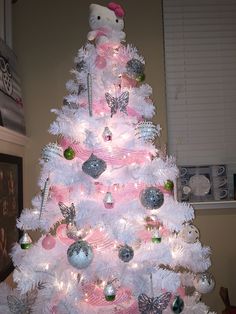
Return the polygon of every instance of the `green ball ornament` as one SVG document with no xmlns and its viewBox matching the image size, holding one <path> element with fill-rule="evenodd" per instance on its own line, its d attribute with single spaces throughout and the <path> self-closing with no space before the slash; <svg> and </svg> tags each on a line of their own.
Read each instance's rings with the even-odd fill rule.
<svg viewBox="0 0 236 314">
<path fill-rule="evenodd" d="M 139 82 L 143 82 L 145 79 L 145 74 L 144 73 L 140 75 L 139 75 L 136 80 Z"/>
<path fill-rule="evenodd" d="M 68 148 L 64 150 L 64 155 L 65 159 L 70 160 L 74 159 L 75 155 L 75 150 L 74 152 L 73 148 L 69 147 Z"/>
<path fill-rule="evenodd" d="M 160 241 L 162 240 L 161 237 L 153 236 L 152 238 L 152 242 L 157 244 L 162 242 Z"/>
<path fill-rule="evenodd" d="M 173 181 L 169 180 L 167 180 L 164 185 L 164 188 L 169 191 L 173 191 L 174 187 L 174 185 Z"/>
<path fill-rule="evenodd" d="M 176 314 L 178 314 L 182 312 L 184 308 L 184 301 L 179 297 L 181 296 L 176 296 L 172 304 L 172 308 L 171 306 L 172 311 Z"/>
</svg>

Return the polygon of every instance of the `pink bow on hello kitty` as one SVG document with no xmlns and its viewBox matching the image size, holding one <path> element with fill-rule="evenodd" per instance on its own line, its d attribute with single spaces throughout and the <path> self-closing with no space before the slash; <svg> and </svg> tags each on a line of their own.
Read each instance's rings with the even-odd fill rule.
<svg viewBox="0 0 236 314">
<path fill-rule="evenodd" d="M 108 4 L 108 8 L 113 11 L 114 11 L 117 17 L 123 17 L 125 13 L 123 8 L 120 5 L 113 2 L 111 2 Z"/>
</svg>

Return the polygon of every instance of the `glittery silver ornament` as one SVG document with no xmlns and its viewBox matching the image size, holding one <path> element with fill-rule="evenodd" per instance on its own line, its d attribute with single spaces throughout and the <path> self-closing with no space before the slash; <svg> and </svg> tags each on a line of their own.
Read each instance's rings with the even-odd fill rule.
<svg viewBox="0 0 236 314">
<path fill-rule="evenodd" d="M 162 314 L 163 310 L 165 310 L 167 307 L 170 301 L 171 297 L 171 293 L 169 292 L 167 292 L 158 297 L 149 297 L 145 294 L 143 294 L 139 295 L 138 300 L 138 304 L 140 313 L 143 314 Z"/>
<path fill-rule="evenodd" d="M 4 92 L 6 92 L 8 95 L 12 95 L 13 89 L 13 79 L 10 67 L 10 65 L 6 59 L 2 55 L 0 58 L 0 69 L 2 73 L 1 74 L 1 79 L 3 84 Z"/>
<path fill-rule="evenodd" d="M 93 253 L 92 247 L 85 241 L 80 240 L 70 245 L 70 246 L 67 251 L 67 258 L 69 263 L 74 267 L 78 269 L 83 269 L 88 267 L 91 263 L 93 259 L 94 254 Z"/>
<path fill-rule="evenodd" d="M 60 146 L 56 143 L 50 143 L 43 147 L 41 155 L 42 159 L 46 162 L 50 161 L 55 158 L 59 156 L 59 157 L 63 157 L 63 150 L 61 146 Z"/>
<path fill-rule="evenodd" d="M 105 195 L 105 196 L 103 200 L 103 201 L 105 208 L 110 209 L 114 207 L 114 200 L 111 192 L 107 192 Z"/>
<path fill-rule="evenodd" d="M 176 296 L 173 301 L 172 305 L 171 306 L 172 311 L 176 314 L 180 314 L 183 311 L 184 307 L 184 302 L 180 296 Z"/>
<path fill-rule="evenodd" d="M 108 127 L 105 127 L 102 135 L 105 142 L 112 141 L 112 133 Z"/>
<path fill-rule="evenodd" d="M 138 139 L 140 139 L 145 142 L 153 142 L 155 138 L 155 137 L 160 135 L 160 131 L 161 129 L 159 125 L 155 126 L 151 121 L 142 121 L 138 123 L 135 128 L 136 134 L 135 134 Z"/>
<path fill-rule="evenodd" d="M 42 214 L 45 209 L 49 195 L 50 187 L 49 177 L 48 177 L 45 182 L 44 185 L 43 190 L 41 192 L 41 201 L 40 206 L 39 221 L 41 218 Z"/>
<path fill-rule="evenodd" d="M 71 206 L 66 206 L 63 202 L 59 202 L 58 204 L 60 209 L 63 216 L 66 220 L 66 224 L 73 223 L 76 215 L 75 207 L 73 203 L 71 203 Z"/>
<path fill-rule="evenodd" d="M 35 301 L 31 304 L 29 304 L 28 305 L 27 298 L 20 299 L 15 296 L 11 295 L 8 295 L 7 298 L 8 307 L 9 307 L 11 313 L 18 314 L 28 314 L 32 313 L 31 305 L 36 301 L 34 300 Z"/>
<path fill-rule="evenodd" d="M 129 92 L 127 91 L 123 93 L 118 97 L 114 97 L 112 96 L 108 93 L 105 94 L 105 96 L 107 103 L 111 110 L 111 117 L 115 114 L 117 113 L 118 109 L 122 112 L 126 114 L 127 114 L 127 108 L 126 108 L 128 104 L 129 100 Z"/>
<path fill-rule="evenodd" d="M 86 90 L 85 86 L 83 84 L 79 84 L 78 89 L 77 95 L 79 95 Z"/>
<path fill-rule="evenodd" d="M 104 288 L 104 294 L 106 301 L 114 301 L 116 296 L 116 289 L 112 283 L 107 283 L 105 287 Z"/>
<path fill-rule="evenodd" d="M 198 241 L 199 239 L 199 231 L 194 225 L 188 224 L 183 227 L 177 236 L 187 243 L 194 243 Z"/>
<path fill-rule="evenodd" d="M 161 207 L 163 205 L 164 201 L 164 196 L 163 194 L 158 188 L 154 187 L 149 187 L 140 192 L 140 200 L 143 206 L 147 208 L 148 209 L 157 209 Z"/>
<path fill-rule="evenodd" d="M 76 240 L 80 240 L 86 237 L 89 231 L 85 228 L 78 228 L 75 223 L 74 221 L 73 223 L 69 223 L 67 226 L 66 233 L 68 237 L 68 238 L 78 241 Z"/>
<path fill-rule="evenodd" d="M 89 116 L 91 117 L 93 113 L 92 110 L 93 109 L 92 106 L 93 102 L 92 95 L 92 77 L 90 73 L 88 73 L 87 76 L 87 86 L 88 102 Z"/>
<path fill-rule="evenodd" d="M 75 219 L 76 214 L 74 205 L 72 202 L 71 206 L 66 206 L 64 203 L 60 202 L 58 204 L 63 216 L 66 220 L 67 226 L 66 233 L 68 237 L 77 241 L 77 240 L 81 240 L 83 238 L 88 234 L 88 230 L 84 228 L 79 228 L 76 226 Z"/>
<path fill-rule="evenodd" d="M 22 249 L 29 249 L 32 245 L 32 240 L 28 233 L 25 231 L 24 231 L 22 236 L 19 241 L 19 243 Z"/>
<path fill-rule="evenodd" d="M 140 61 L 137 59 L 132 59 L 128 61 L 126 65 L 126 71 L 129 76 L 135 79 L 136 79 L 144 75 L 144 64 Z"/>
<path fill-rule="evenodd" d="M 120 259 L 124 262 L 128 262 L 132 259 L 134 255 L 134 251 L 132 247 L 131 247 L 126 244 L 127 245 L 122 246 L 119 248 L 119 252 L 118 255 Z"/>
<path fill-rule="evenodd" d="M 107 166 L 105 161 L 97 157 L 96 155 L 92 154 L 91 155 L 88 160 L 84 162 L 82 166 L 82 170 L 88 175 L 96 179 L 106 170 Z"/>
<path fill-rule="evenodd" d="M 82 60 L 76 64 L 76 70 L 79 72 L 85 71 L 86 69 L 86 64 L 84 60 Z"/>
<path fill-rule="evenodd" d="M 193 281 L 193 284 L 196 290 L 200 293 L 207 293 L 211 292 L 214 288 L 215 284 L 214 278 L 213 278 L 212 274 L 206 272 L 204 273 L 200 273 L 196 275 Z"/>
</svg>

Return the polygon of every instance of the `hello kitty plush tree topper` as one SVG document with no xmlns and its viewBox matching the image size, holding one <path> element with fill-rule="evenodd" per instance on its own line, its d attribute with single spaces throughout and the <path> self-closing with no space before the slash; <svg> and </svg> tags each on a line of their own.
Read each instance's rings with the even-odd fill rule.
<svg viewBox="0 0 236 314">
<path fill-rule="evenodd" d="M 127 37 L 123 31 L 124 27 L 124 22 L 123 18 L 124 16 L 124 12 L 123 8 L 119 5 L 113 2 L 108 4 L 108 7 L 104 7 L 100 5 L 96 4 L 91 4 L 90 9 L 89 24 L 92 31 L 89 32 L 87 37 L 89 41 L 95 41 L 96 47 L 101 47 L 99 48 L 106 47 L 109 42 L 109 47 L 112 43 L 113 47 L 117 45 Z"/>
</svg>

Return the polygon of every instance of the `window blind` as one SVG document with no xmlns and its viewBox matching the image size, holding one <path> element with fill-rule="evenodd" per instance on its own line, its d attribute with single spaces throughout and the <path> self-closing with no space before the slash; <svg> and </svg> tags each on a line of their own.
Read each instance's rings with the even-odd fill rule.
<svg viewBox="0 0 236 314">
<path fill-rule="evenodd" d="M 236 48 L 236 0 L 163 0 L 164 38 L 165 56 L 168 136 L 168 148 L 170 153 L 176 157 L 178 165 L 198 165 L 227 164 L 231 173 L 236 171 Z"/>
</svg>

